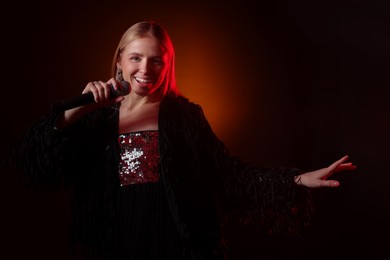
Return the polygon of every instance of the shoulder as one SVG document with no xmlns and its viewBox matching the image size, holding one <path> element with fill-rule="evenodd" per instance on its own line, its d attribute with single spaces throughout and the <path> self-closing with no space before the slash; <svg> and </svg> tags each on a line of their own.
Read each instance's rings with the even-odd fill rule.
<svg viewBox="0 0 390 260">
<path fill-rule="evenodd" d="M 191 126 L 195 127 L 197 125 L 201 122 L 205 121 L 206 119 L 201 106 L 198 104 L 191 101 L 187 97 L 181 96 L 167 95 L 162 101 L 160 107 L 160 115 L 159 113 L 160 121 L 160 126 L 164 125 L 169 128 L 174 127 L 181 128 L 185 128 Z"/>
<path fill-rule="evenodd" d="M 173 112 L 180 113 L 196 113 L 200 111 L 202 111 L 202 107 L 198 104 L 192 101 L 188 98 L 184 96 L 180 95 L 168 95 L 163 98 L 163 99 L 161 103 L 161 107 L 162 111 L 167 110 L 173 113 Z"/>
</svg>

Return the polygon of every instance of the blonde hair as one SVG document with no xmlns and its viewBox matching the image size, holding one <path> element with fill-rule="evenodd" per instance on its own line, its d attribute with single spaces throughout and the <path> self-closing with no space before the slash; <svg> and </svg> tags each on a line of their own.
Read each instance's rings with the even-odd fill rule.
<svg viewBox="0 0 390 260">
<path fill-rule="evenodd" d="M 114 77 L 118 80 L 120 80 L 121 74 L 116 65 L 118 60 L 120 59 L 121 53 L 126 46 L 131 42 L 136 39 L 143 38 L 141 37 L 151 36 L 157 39 L 160 43 L 163 49 L 167 52 L 168 58 L 167 71 L 165 75 L 160 89 L 162 94 L 165 95 L 169 93 L 173 93 L 178 95 L 179 91 L 176 84 L 175 69 L 175 56 L 173 44 L 170 37 L 165 29 L 158 25 L 153 21 L 143 21 L 137 23 L 133 25 L 124 32 L 121 39 L 118 44 L 113 58 L 111 70 L 112 72 L 112 77 Z"/>
</svg>

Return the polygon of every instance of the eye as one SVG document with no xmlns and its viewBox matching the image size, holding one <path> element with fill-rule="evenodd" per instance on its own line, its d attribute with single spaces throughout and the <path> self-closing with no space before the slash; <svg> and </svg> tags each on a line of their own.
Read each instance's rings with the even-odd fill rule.
<svg viewBox="0 0 390 260">
<path fill-rule="evenodd" d="M 140 57 L 136 56 L 132 56 L 131 55 L 130 60 L 133 61 L 137 62 L 141 60 Z"/>
<path fill-rule="evenodd" d="M 159 58 L 157 58 L 153 60 L 153 63 L 156 65 L 162 65 L 163 63 L 163 61 Z"/>
</svg>

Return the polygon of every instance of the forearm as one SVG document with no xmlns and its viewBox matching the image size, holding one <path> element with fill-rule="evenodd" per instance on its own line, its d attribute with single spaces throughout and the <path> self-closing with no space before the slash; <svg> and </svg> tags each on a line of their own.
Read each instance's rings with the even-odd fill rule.
<svg viewBox="0 0 390 260">
<path fill-rule="evenodd" d="M 88 106 L 84 106 L 78 107 L 64 111 L 61 115 L 59 115 L 57 122 L 56 120 L 55 128 L 59 130 L 62 130 L 67 128 L 73 124 L 76 121 L 83 116 L 91 112 L 95 109 L 94 105 L 86 105 Z"/>
</svg>

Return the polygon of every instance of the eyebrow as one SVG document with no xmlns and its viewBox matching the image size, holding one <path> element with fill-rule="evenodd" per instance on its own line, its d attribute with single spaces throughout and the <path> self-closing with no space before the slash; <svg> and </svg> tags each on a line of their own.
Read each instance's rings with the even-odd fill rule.
<svg viewBox="0 0 390 260">
<path fill-rule="evenodd" d="M 140 56 L 145 56 L 137 52 L 130 52 L 132 53 L 128 53 L 127 56 L 135 55 Z M 162 58 L 162 56 L 160 55 L 156 55 L 158 56 L 153 56 L 150 58 Z"/>
</svg>

